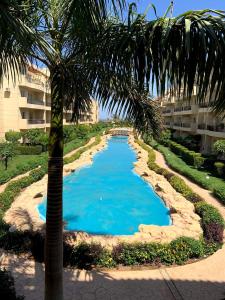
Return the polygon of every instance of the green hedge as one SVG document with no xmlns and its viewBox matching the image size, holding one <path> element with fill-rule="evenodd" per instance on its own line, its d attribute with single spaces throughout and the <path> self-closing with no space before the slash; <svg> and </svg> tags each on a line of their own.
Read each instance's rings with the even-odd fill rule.
<svg viewBox="0 0 225 300">
<path fill-rule="evenodd" d="M 40 165 L 47 164 L 48 157 L 48 153 L 43 153 L 33 157 L 27 158 L 23 160 L 22 158 L 17 160 L 15 165 L 13 165 L 15 158 L 14 158 L 10 164 L 10 165 L 9 169 L 1 173 L 0 174 L 0 185 L 5 183 L 9 181 L 11 179 L 21 174 L 23 174 L 31 170 L 36 168 Z M 89 130 L 85 136 L 76 139 L 64 145 L 64 155 L 67 154 L 75 149 L 85 145 L 91 137 L 96 136 L 97 133 L 102 134 L 106 127 L 107 129 L 109 125 L 102 123 L 98 124 L 91 125 Z M 21 149 L 21 147 L 25 149 L 26 154 L 28 154 L 26 149 L 37 149 L 40 147 L 38 146 L 19 146 Z M 18 158 L 20 157 L 19 155 Z"/>
<path fill-rule="evenodd" d="M 23 145 L 19 145 L 17 146 L 16 147 L 16 151 L 18 154 L 19 155 L 38 155 L 42 153 L 42 147 L 41 145 L 31 146 Z"/>
<path fill-rule="evenodd" d="M 192 167 L 187 165 L 184 161 L 175 154 L 168 149 L 168 148 L 161 145 L 156 145 L 157 149 L 163 154 L 168 165 L 177 172 L 186 176 L 204 188 L 209 190 L 213 192 L 213 193 L 219 200 L 225 204 L 225 181 L 222 179 L 212 176 L 207 172 L 198 170 Z"/>
<path fill-rule="evenodd" d="M 0 184 L 3 184 L 7 182 L 11 179 L 21 174 L 23 174 L 31 170 L 36 168 L 40 165 L 46 164 L 47 162 L 47 156 L 46 154 L 42 154 L 37 156 L 29 158 L 29 160 L 22 159 L 15 165 L 11 167 L 7 170 L 3 172 L 1 172 L 0 177 Z"/>
<path fill-rule="evenodd" d="M 163 175 L 170 183 L 176 191 L 180 193 L 188 200 L 195 204 L 196 213 L 202 218 L 202 225 L 205 241 L 213 242 L 222 243 L 223 239 L 224 223 L 223 218 L 217 209 L 203 201 L 202 197 L 197 194 L 198 193 L 193 192 L 191 188 L 187 185 L 183 179 L 169 171 L 165 169 L 161 168 L 154 162 L 155 156 L 154 150 L 150 147 L 140 141 L 135 141 L 148 152 L 149 157 L 148 162 L 148 166 L 157 173 Z M 154 144 L 155 147 L 159 148 L 159 145 Z M 172 162 L 173 158 L 170 157 L 170 161 Z M 207 222 L 208 219 L 211 222 Z"/>
<path fill-rule="evenodd" d="M 86 146 L 79 150 L 75 153 L 69 157 L 64 158 L 64 164 L 68 164 L 74 161 L 75 160 L 77 160 L 81 155 L 81 154 L 94 146 L 100 143 L 101 139 L 100 136 L 96 136 L 96 137 L 95 141 L 88 146 Z"/>
<path fill-rule="evenodd" d="M 214 167 L 218 176 L 221 177 L 223 177 L 225 172 L 225 164 L 222 162 L 215 162 L 214 165 Z"/>
<path fill-rule="evenodd" d="M 196 168 L 200 168 L 204 163 L 205 159 L 206 158 L 202 157 L 201 153 L 199 153 L 192 151 L 185 147 L 173 141 L 169 141 L 168 144 L 168 145 L 172 151 L 182 157 L 183 160 L 188 164 L 192 165 Z"/>
</svg>

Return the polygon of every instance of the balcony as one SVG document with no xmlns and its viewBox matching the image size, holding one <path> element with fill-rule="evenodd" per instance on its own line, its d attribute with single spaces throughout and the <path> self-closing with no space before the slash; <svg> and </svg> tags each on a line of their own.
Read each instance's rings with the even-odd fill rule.
<svg viewBox="0 0 225 300">
<path fill-rule="evenodd" d="M 35 90 L 44 92 L 45 90 L 45 85 L 44 81 L 42 81 L 39 77 L 32 75 L 26 74 L 28 75 L 25 75 L 21 76 L 20 80 L 19 85 L 22 86 Z"/>
<path fill-rule="evenodd" d="M 192 129 L 191 123 L 183 123 L 175 122 L 173 125 L 173 129 L 175 129 L 185 131 L 191 131 Z"/>
<path fill-rule="evenodd" d="M 162 112 L 163 115 L 166 116 L 172 115 L 173 111 L 172 109 L 164 109 Z"/>
<path fill-rule="evenodd" d="M 192 113 L 192 109 L 191 105 L 186 105 L 188 106 L 176 107 L 174 109 L 174 115 L 185 115 L 190 114 Z"/>
<path fill-rule="evenodd" d="M 44 102 L 40 99 L 32 99 L 28 98 L 28 99 L 25 97 L 19 97 L 19 107 L 22 108 L 27 108 L 34 109 L 43 110 L 45 109 Z"/>
<path fill-rule="evenodd" d="M 173 127 L 172 123 L 168 122 L 165 122 L 164 125 L 165 128 L 172 128 Z"/>
<path fill-rule="evenodd" d="M 44 124 L 45 122 L 45 120 L 39 119 L 28 119 L 27 122 L 29 124 Z"/>
<path fill-rule="evenodd" d="M 35 99 L 27 98 L 27 103 L 30 104 L 40 105 L 44 105 L 44 101 L 41 99 Z"/>
<path fill-rule="evenodd" d="M 20 129 L 25 129 L 40 128 L 44 128 L 45 126 L 45 120 L 41 119 L 20 119 L 19 124 Z"/>
<path fill-rule="evenodd" d="M 202 134 L 203 134 L 215 137 L 221 138 L 225 138 L 225 126 L 224 124 L 212 125 L 202 124 L 198 124 L 198 128 L 197 133 Z"/>
<path fill-rule="evenodd" d="M 201 113 L 205 113 L 210 112 L 211 108 L 210 104 L 208 103 L 210 102 L 202 102 L 204 103 L 200 103 L 199 106 L 198 112 Z"/>
</svg>

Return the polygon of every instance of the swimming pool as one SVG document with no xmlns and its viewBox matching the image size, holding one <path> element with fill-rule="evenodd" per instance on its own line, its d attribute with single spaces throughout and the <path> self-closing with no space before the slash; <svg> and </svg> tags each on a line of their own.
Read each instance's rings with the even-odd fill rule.
<svg viewBox="0 0 225 300">
<path fill-rule="evenodd" d="M 139 224 L 169 225 L 170 221 L 169 211 L 162 200 L 154 191 L 151 186 L 133 171 L 133 164 L 136 160 L 136 154 L 128 143 L 128 138 L 116 136 L 111 138 L 108 142 L 108 147 L 94 156 L 92 165 L 77 170 L 64 178 L 63 209 L 63 217 L 67 224 L 65 229 L 70 230 L 84 231 L 93 234 L 126 235 L 130 235 L 138 231 Z M 39 213 L 42 218 L 45 218 L 46 210 L 46 200 L 38 206 Z"/>
</svg>

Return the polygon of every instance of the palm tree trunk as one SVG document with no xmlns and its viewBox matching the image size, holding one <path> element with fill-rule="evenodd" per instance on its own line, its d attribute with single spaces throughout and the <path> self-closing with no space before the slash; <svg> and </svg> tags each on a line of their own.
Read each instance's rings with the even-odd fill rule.
<svg viewBox="0 0 225 300">
<path fill-rule="evenodd" d="M 60 69 L 60 66 L 56 66 L 50 71 L 51 75 L 50 77 L 51 83 L 51 124 L 49 138 L 49 149 L 48 172 L 47 203 L 46 226 L 45 259 L 45 300 L 63 300 L 63 234 L 62 211 L 63 166 L 63 87 Z"/>
</svg>

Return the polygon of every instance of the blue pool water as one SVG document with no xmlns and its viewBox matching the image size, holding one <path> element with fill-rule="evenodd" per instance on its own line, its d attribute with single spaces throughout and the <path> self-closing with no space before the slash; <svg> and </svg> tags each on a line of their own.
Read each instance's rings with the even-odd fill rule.
<svg viewBox="0 0 225 300">
<path fill-rule="evenodd" d="M 82 168 L 64 178 L 64 191 L 63 196 L 64 200 L 63 207 L 63 215 L 64 219 L 67 223 L 66 229 L 71 230 L 85 231 L 94 234 L 129 235 L 138 231 L 139 224 L 170 225 L 170 218 L 168 210 L 161 199 L 157 196 L 152 187 L 133 171 L 133 164 L 136 160 L 136 155 L 133 149 L 129 146 L 127 137 L 112 137 L 108 142 L 108 147 L 94 156 L 93 164 L 87 167 Z M 44 217 L 46 213 L 46 200 L 38 206 L 40 215 Z"/>
</svg>

